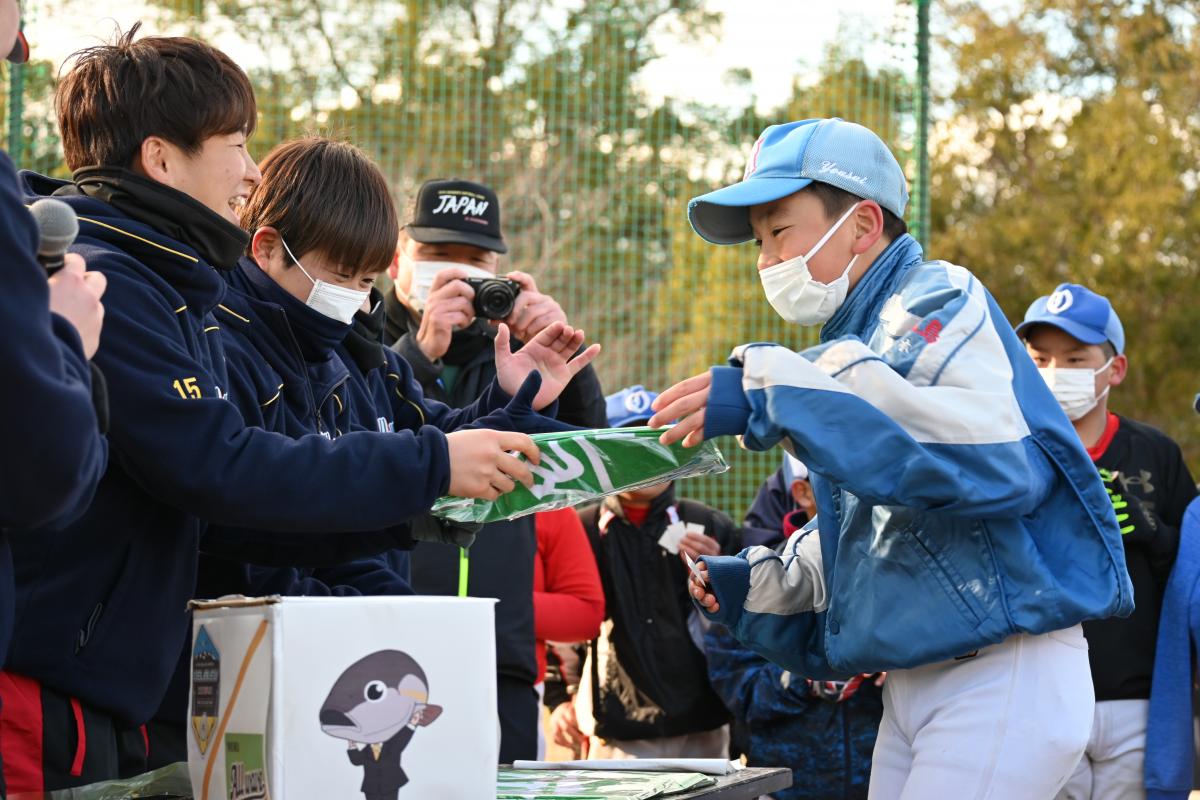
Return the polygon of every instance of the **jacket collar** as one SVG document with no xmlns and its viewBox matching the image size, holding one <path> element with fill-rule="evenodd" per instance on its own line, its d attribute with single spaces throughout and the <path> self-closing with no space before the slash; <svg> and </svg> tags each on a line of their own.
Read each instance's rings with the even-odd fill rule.
<svg viewBox="0 0 1200 800">
<path fill-rule="evenodd" d="M 249 258 L 244 256 L 235 269 L 225 274 L 231 288 L 225 304 L 227 312 L 233 316 L 232 323 L 244 328 L 243 334 L 253 345 L 258 355 L 284 379 L 284 396 L 291 405 L 320 405 L 332 390 L 347 379 L 349 371 L 334 351 L 349 327 L 306 306 L 284 291 Z M 312 396 L 308 396 L 306 386 L 311 386 Z"/>
<path fill-rule="evenodd" d="M 125 168 L 108 166 L 91 166 L 76 170 L 73 176 L 75 191 L 110 204 L 130 217 L 148 225 L 168 237 L 191 245 L 213 266 L 224 269 L 232 267 L 249 244 L 249 234 L 236 225 L 202 204 L 191 196 Z"/>
<path fill-rule="evenodd" d="M 189 244 L 166 235 L 150 225 L 131 216 L 109 203 L 83 194 L 75 184 L 23 170 L 19 175 L 25 203 L 30 204 L 43 197 L 52 196 L 70 205 L 78 216 L 80 227 L 79 239 L 96 241 L 116 252 L 125 254 L 166 281 L 184 300 L 193 313 L 206 314 L 221 303 L 227 285 L 202 254 Z"/>
<path fill-rule="evenodd" d="M 824 325 L 820 333 L 820 342 L 827 342 L 845 335 L 860 335 L 874 325 L 884 304 L 908 271 L 923 260 L 921 245 L 911 235 L 905 234 L 895 240 L 879 255 L 852 290 L 844 303 Z"/>
<path fill-rule="evenodd" d="M 372 288 L 369 303 L 371 312 L 358 311 L 343 344 L 347 352 L 364 376 L 374 370 L 387 365 L 387 359 L 383 342 L 383 338 L 386 322 L 385 298 L 378 289 Z"/>
</svg>

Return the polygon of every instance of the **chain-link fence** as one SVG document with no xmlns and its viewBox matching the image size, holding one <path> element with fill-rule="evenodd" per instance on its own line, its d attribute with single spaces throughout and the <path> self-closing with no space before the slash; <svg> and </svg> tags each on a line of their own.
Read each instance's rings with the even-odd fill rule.
<svg viewBox="0 0 1200 800">
<path fill-rule="evenodd" d="M 58 68 L 67 54 L 142 20 L 144 33 L 187 33 L 217 44 L 246 68 L 256 86 L 261 118 L 251 149 L 259 157 L 280 141 L 307 131 L 344 136 L 370 152 L 388 176 L 401 206 L 423 180 L 458 176 L 488 183 L 500 192 L 509 268 L 527 270 L 605 350 L 597 364 L 607 392 L 638 382 L 656 390 L 723 360 L 736 343 L 767 339 L 799 347 L 816 334 L 783 324 L 764 303 L 755 273 L 753 245 L 713 248 L 690 232 L 685 213 L 688 198 L 740 177 L 748 147 L 771 121 L 835 115 L 869 125 L 890 143 L 913 183 L 910 225 L 922 239 L 928 219 L 925 172 L 926 0 L 861 0 L 827 6 L 783 0 L 131 0 L 110 3 L 102 12 L 83 0 L 26 0 L 23 16 L 37 61 L 10 71 L 4 122 L 10 153 L 19 166 L 64 175 L 50 101 Z M 780 454 L 728 452 L 733 472 L 687 484 L 685 493 L 740 518 L 761 481 L 779 464 Z"/>
</svg>

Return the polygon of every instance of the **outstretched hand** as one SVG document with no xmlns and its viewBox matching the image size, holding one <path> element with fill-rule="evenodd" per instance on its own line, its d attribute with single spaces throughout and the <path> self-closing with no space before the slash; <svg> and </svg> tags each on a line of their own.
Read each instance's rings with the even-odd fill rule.
<svg viewBox="0 0 1200 800">
<path fill-rule="evenodd" d="M 703 576 L 702 580 L 694 574 L 689 574 L 689 592 L 709 613 L 719 612 L 720 606 L 715 595 L 711 591 L 707 576 L 707 565 L 703 562 L 698 562 L 697 569 Z"/>
<path fill-rule="evenodd" d="M 711 373 L 705 372 L 680 382 L 661 393 L 651 405 L 655 412 L 647 424 L 652 428 L 659 428 L 677 419 L 677 423 L 661 435 L 659 440 L 662 444 L 669 445 L 682 440 L 684 447 L 698 446 L 704 439 L 705 412 L 711 387 Z"/>
<path fill-rule="evenodd" d="M 555 400 L 574 376 L 590 363 L 601 350 L 600 344 L 593 344 L 581 353 L 574 355 L 584 341 L 584 333 L 560 322 L 553 322 L 516 352 L 511 351 L 509 327 L 500 323 L 495 340 L 495 360 L 499 384 L 506 393 L 514 396 L 530 372 L 537 370 L 542 375 L 542 385 L 532 404 L 535 410 L 543 409 Z"/>
</svg>

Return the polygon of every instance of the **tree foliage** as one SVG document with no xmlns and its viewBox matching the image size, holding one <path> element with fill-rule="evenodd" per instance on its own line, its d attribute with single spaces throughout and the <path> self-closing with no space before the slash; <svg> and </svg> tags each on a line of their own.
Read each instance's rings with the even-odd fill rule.
<svg viewBox="0 0 1200 800">
<path fill-rule="evenodd" d="M 1162 428 L 1183 445 L 1192 465 L 1200 464 L 1200 423 L 1189 407 L 1200 385 L 1196 339 L 1200 292 L 1196 256 L 1200 242 L 1197 159 L 1200 142 L 1200 46 L 1193 2 L 1123 2 L 1119 0 L 1025 0 L 1013 14 L 967 2 L 947 6 L 943 44 L 956 76 L 945 100 L 933 151 L 931 254 L 968 266 L 985 281 L 1015 324 L 1031 301 L 1063 282 L 1079 282 L 1109 297 L 1124 323 L 1131 369 L 1128 380 L 1111 394 L 1114 409 Z"/>
</svg>

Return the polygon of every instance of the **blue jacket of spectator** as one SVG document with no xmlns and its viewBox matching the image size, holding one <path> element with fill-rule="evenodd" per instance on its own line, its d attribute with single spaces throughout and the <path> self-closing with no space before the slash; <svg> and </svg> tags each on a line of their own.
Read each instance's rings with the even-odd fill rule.
<svg viewBox="0 0 1200 800">
<path fill-rule="evenodd" d="M 1196 663 L 1200 663 L 1200 497 L 1189 505 L 1182 522 L 1179 549 L 1164 596 L 1160 618 L 1145 748 L 1144 779 L 1148 800 L 1187 800 L 1192 789 L 1195 746 L 1191 697 Z"/>
<path fill-rule="evenodd" d="M 5 529 L 64 526 L 85 511 L 105 470 L 108 444 L 100 432 L 93 403 L 90 370 L 78 333 L 70 322 L 50 312 L 47 274 L 35 259 L 40 236 L 37 227 L 22 200 L 16 173 L 7 155 L 0 151 L 0 249 L 4 262 L 4 283 L 0 298 L 0 358 L 7 388 L 3 400 L 7 425 L 0 463 L 0 665 L 4 660 L 13 627 L 14 592 L 12 558 Z"/>
</svg>

